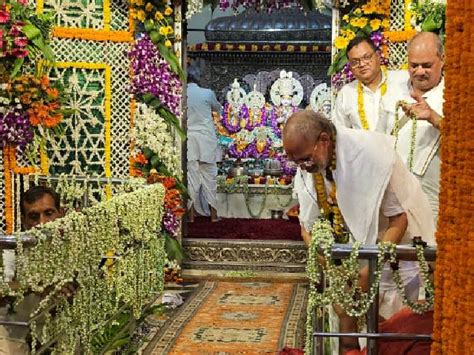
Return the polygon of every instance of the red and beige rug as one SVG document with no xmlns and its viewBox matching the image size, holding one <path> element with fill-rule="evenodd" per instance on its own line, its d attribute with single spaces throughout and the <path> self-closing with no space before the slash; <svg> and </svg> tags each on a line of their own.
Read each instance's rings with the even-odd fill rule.
<svg viewBox="0 0 474 355">
<path fill-rule="evenodd" d="M 172 318 L 163 327 L 153 338 L 145 350 L 144 354 L 221 354 L 276 354 L 286 346 L 293 348 L 301 348 L 304 334 L 305 314 L 306 310 L 307 288 L 306 284 L 290 283 L 250 282 L 215 282 L 207 281 L 200 286 Z"/>
</svg>

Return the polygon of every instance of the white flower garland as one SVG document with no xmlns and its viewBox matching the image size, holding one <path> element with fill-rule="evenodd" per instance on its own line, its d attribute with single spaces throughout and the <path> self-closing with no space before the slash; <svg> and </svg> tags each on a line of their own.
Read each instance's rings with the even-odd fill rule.
<svg viewBox="0 0 474 355">
<path fill-rule="evenodd" d="M 415 114 L 413 114 L 409 117 L 412 122 L 411 138 L 410 143 L 410 149 L 409 154 L 407 160 L 408 167 L 411 173 L 413 168 L 413 164 L 416 146 L 417 121 L 417 118 Z M 399 108 L 408 103 L 405 101 L 401 100 L 396 103 L 395 112 L 395 118 L 394 127 L 392 131 L 392 135 L 395 136 L 395 142 L 394 149 L 398 148 L 397 147 L 400 127 L 399 126 L 400 119 L 399 118 Z"/>
<path fill-rule="evenodd" d="M 374 270 L 375 278 L 368 292 L 364 293 L 358 286 L 359 270 L 358 254 L 361 243 L 356 241 L 353 245 L 353 250 L 348 258 L 341 260 L 343 265 L 337 266 L 332 259 L 331 254 L 332 247 L 335 243 L 333 228 L 327 219 L 321 218 L 313 225 L 311 242 L 308 249 L 308 256 L 306 269 L 309 281 L 309 287 L 306 326 L 305 354 L 313 353 L 313 323 L 315 308 L 335 304 L 340 305 L 347 314 L 353 317 L 360 317 L 366 314 L 369 308 L 374 301 L 377 294 L 383 268 L 385 263 L 389 261 L 393 269 L 394 280 L 404 304 L 408 306 L 416 313 L 420 314 L 432 308 L 434 301 L 434 293 L 429 274 L 429 269 L 424 257 L 423 246 L 417 244 L 416 249 L 427 296 L 425 303 L 414 303 L 407 299 L 404 288 L 397 266 L 396 245 L 388 242 L 380 242 L 378 246 L 379 250 L 376 269 Z M 326 262 L 325 268 L 318 262 L 318 251 L 322 252 Z M 323 273 L 325 282 L 323 293 L 319 293 L 317 288 L 322 279 Z"/>
<path fill-rule="evenodd" d="M 160 160 L 171 174 L 173 176 L 180 178 L 182 175 L 178 141 L 170 131 L 171 129 L 163 118 L 157 114 L 155 110 L 142 103 L 136 104 L 136 113 L 134 119 L 134 126 L 131 132 L 131 137 L 135 144 L 136 148 L 141 149 L 148 148 L 154 153 L 159 156 Z"/>
<path fill-rule="evenodd" d="M 22 243 L 18 243 L 17 252 L 17 279 L 20 284 L 19 290 L 13 291 L 6 282 L 0 280 L 0 289 L 3 295 L 8 294 L 16 296 L 19 302 L 26 291 L 31 290 L 40 293 L 48 290 L 47 296 L 42 300 L 38 309 L 33 315 L 48 309 L 53 304 L 57 304 L 54 319 L 48 316 L 41 335 L 37 332 L 36 321 L 32 323 L 33 344 L 39 341 L 43 344 L 60 334 L 55 350 L 59 353 L 73 353 L 78 336 L 85 352 L 88 352 L 92 338 L 113 315 L 124 305 L 132 309 L 134 316 L 138 318 L 144 305 L 149 302 L 152 296 L 163 289 L 163 271 L 166 258 L 164 247 L 164 239 L 159 236 L 163 211 L 163 205 L 165 190 L 161 184 L 154 184 L 130 193 L 123 194 L 89 208 L 83 209 L 82 213 L 72 212 L 62 218 L 33 229 L 29 232 L 36 238 L 37 244 L 34 248 L 23 250 Z M 79 286 L 71 304 L 59 291 L 64 284 L 75 281 Z"/>
</svg>

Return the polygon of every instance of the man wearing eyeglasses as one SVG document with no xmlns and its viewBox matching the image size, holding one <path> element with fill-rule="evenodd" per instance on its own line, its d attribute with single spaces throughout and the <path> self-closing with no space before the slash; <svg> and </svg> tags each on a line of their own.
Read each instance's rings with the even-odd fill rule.
<svg viewBox="0 0 474 355">
<path fill-rule="evenodd" d="M 442 120 L 444 97 L 443 99 L 444 85 L 443 71 L 444 63 L 444 51 L 442 42 L 437 34 L 429 32 L 420 32 L 412 38 L 408 45 L 408 70 L 410 78 L 403 82 L 397 83 L 393 95 L 385 96 L 382 102 L 388 122 L 386 132 L 395 134 L 394 129 L 395 124 L 396 110 L 399 109 L 398 136 L 397 150 L 403 160 L 420 181 L 423 189 L 427 196 L 436 222 L 438 214 L 440 178 L 440 158 L 439 154 L 440 136 L 440 127 Z M 398 109 L 397 101 L 405 101 Z M 415 127 L 410 117 L 416 117 Z M 414 147 L 411 141 L 415 130 Z"/>
<path fill-rule="evenodd" d="M 380 107 L 382 98 L 388 91 L 392 96 L 394 83 L 401 82 L 406 82 L 408 77 L 406 72 L 402 71 L 390 71 L 382 70 L 379 54 L 373 42 L 368 37 L 355 37 L 348 45 L 346 50 L 348 62 L 352 72 L 356 80 L 344 85 L 338 93 L 333 114 L 333 120 L 336 125 L 341 125 L 349 128 L 362 129 L 374 131 L 385 131 L 385 127 L 381 126 L 380 114 L 382 113 Z"/>
<path fill-rule="evenodd" d="M 310 234 L 314 223 L 322 213 L 331 223 L 336 239 L 338 223 L 349 235 L 349 242 L 359 241 L 365 245 L 374 245 L 379 241 L 385 241 L 397 244 L 410 244 L 413 237 L 420 236 L 430 245 L 434 245 L 434 224 L 429 203 L 418 181 L 408 170 L 393 148 L 393 138 L 382 133 L 336 127 L 321 115 L 310 111 L 301 111 L 292 115 L 285 126 L 282 136 L 284 148 L 289 159 L 298 164 L 301 170 L 298 186 L 295 178 L 295 187 L 300 205 L 300 220 L 303 236 L 308 244 L 312 238 Z M 402 307 L 402 301 L 397 295 L 397 288 L 392 278 L 391 268 L 387 264 L 382 271 L 380 287 L 380 302 L 379 313 L 386 320 Z M 412 301 L 418 300 L 419 272 L 416 262 L 400 261 L 399 270 L 407 297 Z M 355 330 L 356 320 L 339 311 L 341 332 L 350 332 Z M 368 279 L 368 268 L 360 269 L 359 286 L 367 291 Z M 358 348 L 357 340 L 342 338 L 342 350 Z M 334 216 L 326 215 L 326 206 L 330 205 Z M 323 176 L 322 189 L 318 184 L 318 173 Z M 340 221 L 335 218 L 336 207 L 340 212 Z"/>
</svg>

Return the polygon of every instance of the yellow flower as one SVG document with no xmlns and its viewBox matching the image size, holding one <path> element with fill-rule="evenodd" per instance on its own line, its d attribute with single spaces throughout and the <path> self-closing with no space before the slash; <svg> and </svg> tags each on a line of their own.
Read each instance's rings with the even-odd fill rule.
<svg viewBox="0 0 474 355">
<path fill-rule="evenodd" d="M 345 33 L 345 35 L 349 41 L 350 41 L 356 37 L 356 36 L 355 32 L 349 29 Z"/>
<path fill-rule="evenodd" d="M 346 22 L 349 22 L 349 17 L 346 13 L 346 15 L 344 15 L 342 19 Z"/>
<path fill-rule="evenodd" d="M 145 20 L 145 12 L 143 10 L 139 10 L 136 15 L 136 18 L 142 22 Z"/>
<path fill-rule="evenodd" d="M 147 12 L 151 12 L 153 9 L 153 4 L 151 3 L 147 3 L 145 7 L 145 9 Z"/>
<path fill-rule="evenodd" d="M 144 4 L 143 0 L 135 0 L 135 4 L 138 6 L 142 6 Z"/>
<path fill-rule="evenodd" d="M 160 21 L 164 18 L 163 14 L 159 11 L 158 10 L 155 14 L 155 19 L 159 21 Z"/>
<path fill-rule="evenodd" d="M 362 28 L 366 26 L 368 22 L 368 19 L 364 17 L 361 17 L 359 20 L 359 27 Z"/>
<path fill-rule="evenodd" d="M 338 49 L 342 49 L 346 48 L 349 42 L 349 41 L 346 37 L 338 36 L 335 41 L 335 47 Z"/>
<path fill-rule="evenodd" d="M 362 6 L 362 10 L 364 14 L 370 14 L 374 13 L 376 9 L 375 8 L 373 5 L 365 4 L 367 5 Z"/>
<path fill-rule="evenodd" d="M 358 9 L 354 10 L 354 14 L 358 15 L 362 13 L 361 9 L 360 8 L 356 8 Z"/>
<path fill-rule="evenodd" d="M 167 7 L 165 10 L 165 12 L 164 12 L 166 16 L 170 16 L 173 12 L 173 9 L 171 7 Z"/>
<path fill-rule="evenodd" d="M 159 34 L 165 36 L 167 33 L 166 27 L 162 26 L 159 28 Z"/>
<path fill-rule="evenodd" d="M 382 20 L 382 27 L 386 28 L 384 29 L 389 29 L 390 25 L 390 20 L 387 18 L 386 18 Z"/>
<path fill-rule="evenodd" d="M 173 34 L 174 31 L 172 27 L 171 26 L 167 26 L 166 29 L 167 34 Z"/>
<path fill-rule="evenodd" d="M 359 27 L 359 18 L 354 18 L 350 20 L 350 25 L 352 25 L 354 27 Z"/>
<path fill-rule="evenodd" d="M 170 40 L 166 40 L 164 44 L 165 44 L 166 47 L 170 48 L 172 46 L 172 42 Z"/>
<path fill-rule="evenodd" d="M 374 19 L 370 21 L 370 27 L 371 27 L 373 31 L 375 31 L 379 29 L 381 25 L 381 20 L 377 19 Z"/>
</svg>

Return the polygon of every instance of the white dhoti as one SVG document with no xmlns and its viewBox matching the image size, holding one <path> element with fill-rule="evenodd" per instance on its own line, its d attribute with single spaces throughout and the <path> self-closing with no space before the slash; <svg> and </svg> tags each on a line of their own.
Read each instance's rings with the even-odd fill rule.
<svg viewBox="0 0 474 355">
<path fill-rule="evenodd" d="M 194 160 L 192 161 L 188 161 L 187 165 L 188 179 L 188 188 L 191 199 L 190 203 L 188 207 L 194 206 L 195 211 L 200 215 L 207 216 L 211 215 L 209 206 L 216 208 L 217 206 L 217 163 L 207 163 Z"/>
</svg>

